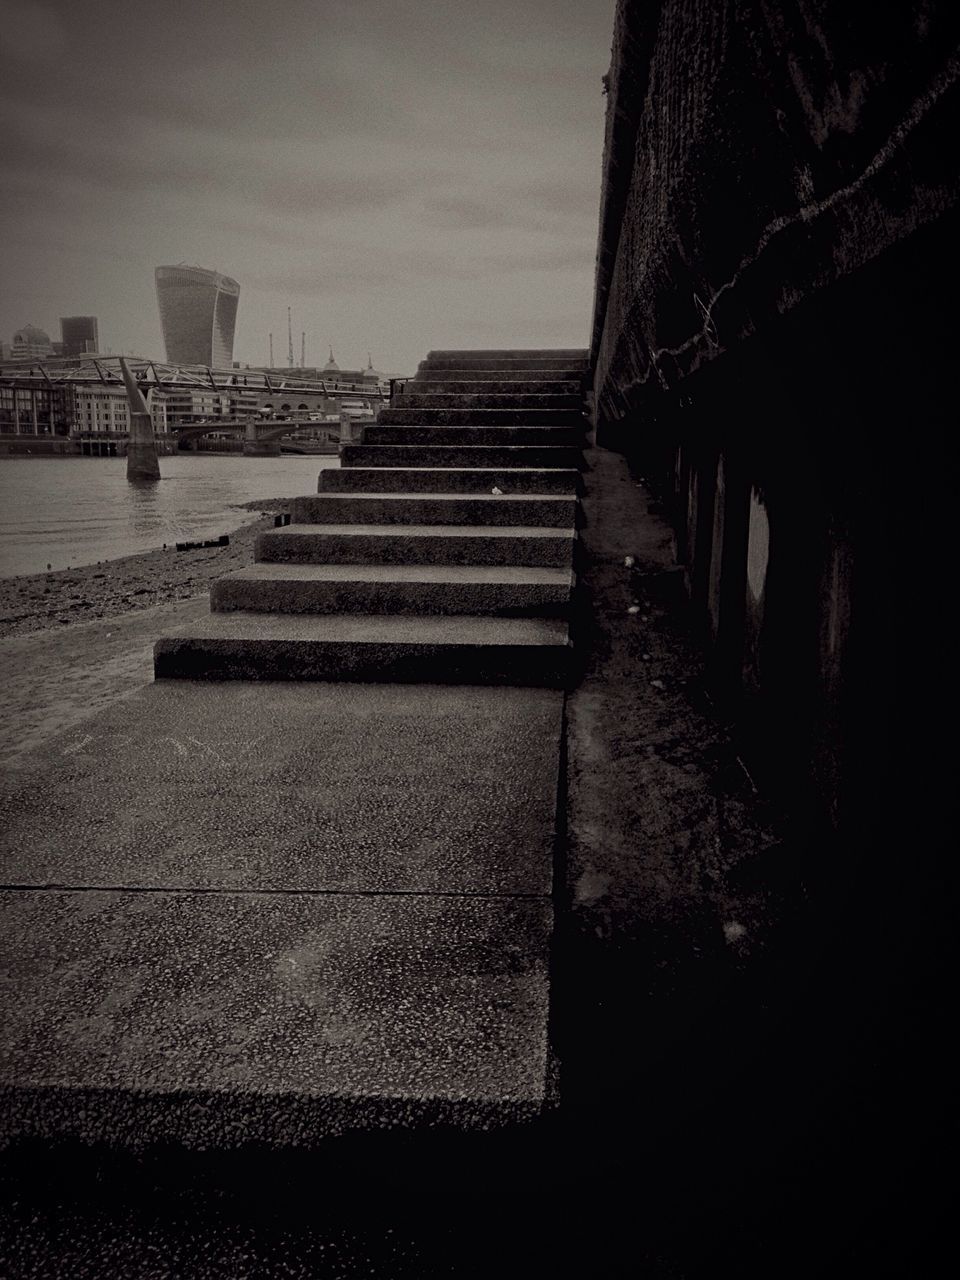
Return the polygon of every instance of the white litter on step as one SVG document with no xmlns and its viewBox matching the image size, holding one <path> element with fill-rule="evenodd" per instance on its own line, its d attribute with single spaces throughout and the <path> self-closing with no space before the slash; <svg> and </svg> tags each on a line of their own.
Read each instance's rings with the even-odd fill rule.
<svg viewBox="0 0 960 1280">
<path fill-rule="evenodd" d="M 729 942 L 735 942 L 742 938 L 747 932 L 744 926 L 735 921 L 724 922 L 723 929 L 725 939 Z"/>
<path fill-rule="evenodd" d="M 635 563 L 635 559 L 632 555 L 627 555 L 624 559 L 624 565 L 627 567 L 632 567 Z"/>
<path fill-rule="evenodd" d="M 657 688 L 661 690 L 665 690 L 666 686 L 662 680 L 658 679 L 655 679 L 651 681 L 652 686 Z"/>
<path fill-rule="evenodd" d="M 639 605 L 632 605 L 627 610 L 628 614 L 635 614 L 639 613 Z"/>
<path fill-rule="evenodd" d="M 503 492 L 501 489 L 495 486 L 491 489 L 491 495 L 502 496 Z"/>
</svg>

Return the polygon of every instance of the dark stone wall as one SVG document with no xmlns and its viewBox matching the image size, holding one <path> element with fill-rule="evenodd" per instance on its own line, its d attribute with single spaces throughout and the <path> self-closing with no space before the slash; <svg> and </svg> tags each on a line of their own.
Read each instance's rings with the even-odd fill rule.
<svg viewBox="0 0 960 1280">
<path fill-rule="evenodd" d="M 897 6 L 803 0 L 766 3 L 761 0 L 619 0 L 608 89 L 608 111 L 593 347 L 598 405 L 603 416 L 615 418 L 730 350 L 814 293 L 824 289 L 943 214 L 957 200 L 957 168 L 949 141 L 960 125 L 960 10 L 943 0 L 917 0 Z"/>
<path fill-rule="evenodd" d="M 837 830 L 874 821 L 877 781 L 889 772 L 894 740 L 891 723 L 906 656 L 939 591 L 917 609 L 917 589 L 951 540 L 942 458 L 956 413 L 953 380 L 957 335 L 960 154 L 951 141 L 960 135 L 960 9 L 939 1 L 886 7 L 787 0 L 780 4 L 665 0 L 660 5 L 619 0 L 611 67 L 592 355 L 599 443 L 630 453 L 671 509 L 695 620 L 708 655 L 709 682 L 724 711 L 737 723 L 752 769 L 812 821 Z"/>
<path fill-rule="evenodd" d="M 767 1267 L 736 1274 L 789 1274 L 796 1241 L 815 1237 L 836 1205 L 848 1215 L 842 1252 L 823 1252 L 843 1275 L 909 1273 L 924 1241 L 946 1239 L 946 1119 L 956 958 L 956 812 L 953 749 L 957 665 L 953 651 L 960 272 L 959 7 L 940 0 L 887 6 L 795 0 L 663 0 L 658 4 L 619 0 L 611 71 L 592 354 L 598 444 L 622 451 L 670 516 L 709 693 L 765 799 L 787 815 L 787 837 L 757 860 L 752 883 L 772 899 L 783 890 L 792 912 L 703 1042 L 703 1053 L 743 1052 L 737 1104 L 717 1098 L 744 1121 L 741 1151 L 729 1164 L 736 1213 L 789 1185 L 788 1233 L 769 1245 Z M 808 1121 L 784 1156 L 763 1158 L 768 1127 L 795 1113 L 797 1098 L 809 1103 Z M 704 693 L 697 671 L 690 678 L 691 700 Z"/>
</svg>

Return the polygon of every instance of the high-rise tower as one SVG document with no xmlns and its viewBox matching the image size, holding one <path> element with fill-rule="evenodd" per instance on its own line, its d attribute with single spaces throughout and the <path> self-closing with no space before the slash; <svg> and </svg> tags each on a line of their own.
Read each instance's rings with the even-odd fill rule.
<svg viewBox="0 0 960 1280">
<path fill-rule="evenodd" d="M 155 273 L 158 302 L 167 360 L 173 364 L 197 364 L 223 368 L 230 367 L 233 357 L 233 344 L 240 286 L 236 281 L 215 271 L 182 265 L 157 267 Z"/>
<path fill-rule="evenodd" d="M 61 340 L 64 356 L 73 356 L 87 352 L 99 352 L 98 320 L 93 316 L 60 317 Z"/>
</svg>

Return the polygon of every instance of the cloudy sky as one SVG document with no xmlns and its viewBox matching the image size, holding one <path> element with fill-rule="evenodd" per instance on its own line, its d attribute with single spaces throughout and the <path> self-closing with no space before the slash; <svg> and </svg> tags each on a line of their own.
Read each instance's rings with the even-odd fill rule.
<svg viewBox="0 0 960 1280">
<path fill-rule="evenodd" d="M 263 364 L 272 330 L 277 364 L 286 358 L 286 306 L 292 307 L 296 354 L 305 329 L 308 363 L 325 360 L 330 342 L 342 367 L 365 363 L 367 350 L 385 374 L 408 374 L 430 347 L 587 345 L 598 210 L 604 102 L 601 79 L 608 67 L 615 0 L 129 0 L 0 0 L 0 144 L 5 158 L 0 197 L 0 337 L 8 343 L 19 326 L 33 322 L 59 338 L 59 315 L 97 314 L 103 347 L 163 357 L 153 278 L 157 264 L 185 262 L 224 271 L 242 283 L 234 358 Z"/>
</svg>

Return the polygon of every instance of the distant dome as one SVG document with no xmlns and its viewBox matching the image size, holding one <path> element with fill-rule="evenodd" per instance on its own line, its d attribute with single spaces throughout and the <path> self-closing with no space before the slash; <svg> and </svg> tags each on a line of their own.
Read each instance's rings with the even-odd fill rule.
<svg viewBox="0 0 960 1280">
<path fill-rule="evenodd" d="M 48 334 L 40 328 L 28 324 L 13 334 L 13 345 L 35 345 L 42 344 L 51 345 L 51 340 Z"/>
<path fill-rule="evenodd" d="M 331 346 L 329 358 L 323 368 L 322 372 L 328 373 L 339 372 L 339 367 L 334 358 L 333 352 Z"/>
<path fill-rule="evenodd" d="M 363 372 L 363 378 L 368 380 L 383 381 L 383 375 L 373 367 L 370 354 L 368 351 L 368 365 Z"/>
</svg>

